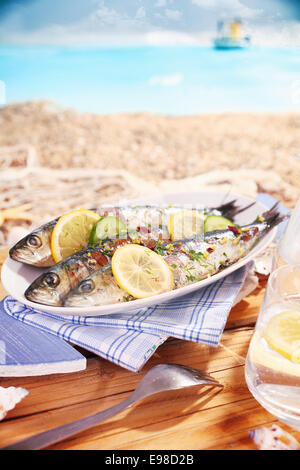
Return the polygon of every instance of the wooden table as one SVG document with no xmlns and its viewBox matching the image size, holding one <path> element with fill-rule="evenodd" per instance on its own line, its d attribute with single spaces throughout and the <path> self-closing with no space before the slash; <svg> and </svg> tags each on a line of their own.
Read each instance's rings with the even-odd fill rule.
<svg viewBox="0 0 300 470">
<path fill-rule="evenodd" d="M 266 279 L 261 279 L 259 287 L 250 295 L 232 309 L 219 347 L 215 348 L 181 340 L 171 339 L 164 343 L 150 359 L 138 375 L 94 355 L 86 354 L 88 359 L 86 370 L 79 372 L 35 377 L 7 378 L 0 378 L 0 386 L 22 386 L 31 392 L 26 398 L 7 414 L 6 419 L 0 423 L 0 448 L 34 434 L 105 409 L 114 405 L 125 398 L 137 385 L 145 373 L 153 366 L 160 363 L 178 363 L 206 370 L 225 385 L 224 390 L 194 388 L 165 392 L 148 398 L 133 407 L 106 421 L 69 439 L 50 447 L 51 449 L 88 450 L 92 449 L 115 450 L 234 450 L 257 449 L 248 434 L 248 430 L 277 423 L 291 434 L 300 442 L 300 433 L 293 430 L 280 423 L 257 403 L 248 390 L 244 376 L 244 363 L 257 314 L 263 296 Z M 6 250 L 0 250 L 0 264 L 8 254 Z M 5 291 L 0 284 L 0 298 L 5 297 Z"/>
</svg>

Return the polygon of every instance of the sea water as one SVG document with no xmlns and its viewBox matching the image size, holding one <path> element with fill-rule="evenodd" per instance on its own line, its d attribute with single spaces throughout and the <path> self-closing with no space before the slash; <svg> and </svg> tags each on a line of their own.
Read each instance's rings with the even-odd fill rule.
<svg viewBox="0 0 300 470">
<path fill-rule="evenodd" d="M 250 47 L 242 50 L 217 50 L 211 47 L 190 46 L 186 47 L 162 47 L 152 46 L 108 48 L 81 47 L 0 45 L 0 80 L 3 99 L 3 90 L 5 85 L 5 98 L 1 104 L 34 100 L 49 99 L 76 110 L 100 113 L 133 112 L 143 111 L 168 114 L 196 114 L 203 113 L 253 111 L 272 111 L 300 110 L 300 54 L 299 48 Z"/>
</svg>

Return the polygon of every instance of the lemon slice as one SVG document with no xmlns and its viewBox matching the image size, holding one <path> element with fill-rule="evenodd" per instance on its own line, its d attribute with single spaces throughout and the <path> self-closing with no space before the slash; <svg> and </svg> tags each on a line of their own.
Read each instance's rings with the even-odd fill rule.
<svg viewBox="0 0 300 470">
<path fill-rule="evenodd" d="M 144 298 L 159 294 L 173 289 L 174 284 L 173 275 L 170 268 L 161 256 L 148 248 L 137 244 L 128 244 L 120 247 L 116 250 L 112 258 L 111 263 L 112 271 L 116 281 L 119 286 L 135 298 Z"/>
<path fill-rule="evenodd" d="M 168 227 L 171 238 L 173 241 L 185 238 L 189 238 L 195 235 L 203 233 L 204 229 L 204 225 L 205 215 L 195 210 L 183 210 L 172 215 L 169 220 Z"/>
<path fill-rule="evenodd" d="M 92 211 L 84 209 L 71 211 L 61 217 L 60 217 L 53 230 L 51 238 L 51 249 L 54 260 L 58 262 L 70 255 L 87 247 L 91 231 L 95 223 L 100 219 L 99 215 Z"/>
<path fill-rule="evenodd" d="M 264 332 L 264 336 L 269 345 L 276 351 L 290 360 L 300 363 L 300 311 L 292 310 L 285 311 L 271 318 Z"/>
</svg>

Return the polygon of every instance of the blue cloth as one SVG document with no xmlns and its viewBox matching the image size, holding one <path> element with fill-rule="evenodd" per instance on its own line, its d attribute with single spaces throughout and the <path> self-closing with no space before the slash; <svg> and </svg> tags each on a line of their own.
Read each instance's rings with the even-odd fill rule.
<svg viewBox="0 0 300 470">
<path fill-rule="evenodd" d="M 6 297 L 3 302 L 3 307 L 6 313 L 27 324 L 41 329 L 45 332 L 51 333 L 71 343 L 79 346 L 132 371 L 138 372 L 159 346 L 170 336 L 186 340 L 217 346 L 220 340 L 228 316 L 236 297 L 244 282 L 248 270 L 252 262 L 216 282 L 194 292 L 167 303 L 126 313 L 94 317 L 55 315 L 29 308 L 11 297 Z"/>
</svg>

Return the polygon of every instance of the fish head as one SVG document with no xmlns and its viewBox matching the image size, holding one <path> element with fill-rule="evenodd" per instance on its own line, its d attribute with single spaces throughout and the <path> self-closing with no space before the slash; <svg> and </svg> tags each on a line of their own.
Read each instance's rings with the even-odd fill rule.
<svg viewBox="0 0 300 470">
<path fill-rule="evenodd" d="M 99 306 L 111 304 L 123 301 L 128 294 L 122 289 L 117 284 L 112 273 L 110 265 L 108 265 L 96 271 L 96 272 L 82 280 L 74 289 L 72 289 L 64 299 L 63 304 L 64 306 L 73 307 L 78 307 Z"/>
<path fill-rule="evenodd" d="M 53 269 L 44 273 L 34 280 L 31 284 L 27 289 L 24 294 L 27 299 L 33 302 L 47 305 L 56 306 L 61 306 L 63 297 L 66 293 L 69 288 L 69 283 L 67 277 L 63 271 L 64 270 L 57 270 Z"/>
<path fill-rule="evenodd" d="M 75 288 L 69 293 L 64 301 L 64 306 L 73 307 L 88 306 L 92 306 L 97 305 L 98 291 L 96 284 L 92 278 L 88 277 L 79 283 L 77 287 Z"/>
<path fill-rule="evenodd" d="M 25 292 L 25 297 L 29 300 L 38 303 L 55 306 L 61 306 L 63 302 L 64 297 L 92 272 L 99 269 L 102 263 L 107 263 L 107 257 L 102 254 L 101 251 L 86 249 L 69 256 L 53 266 L 47 271 L 42 274 L 32 282 Z"/>
<path fill-rule="evenodd" d="M 23 263 L 40 267 L 45 267 L 55 265 L 51 252 L 50 243 L 51 234 L 53 229 L 53 224 L 47 224 L 32 232 L 23 238 L 12 247 L 9 252 L 10 257 L 15 260 Z"/>
</svg>

